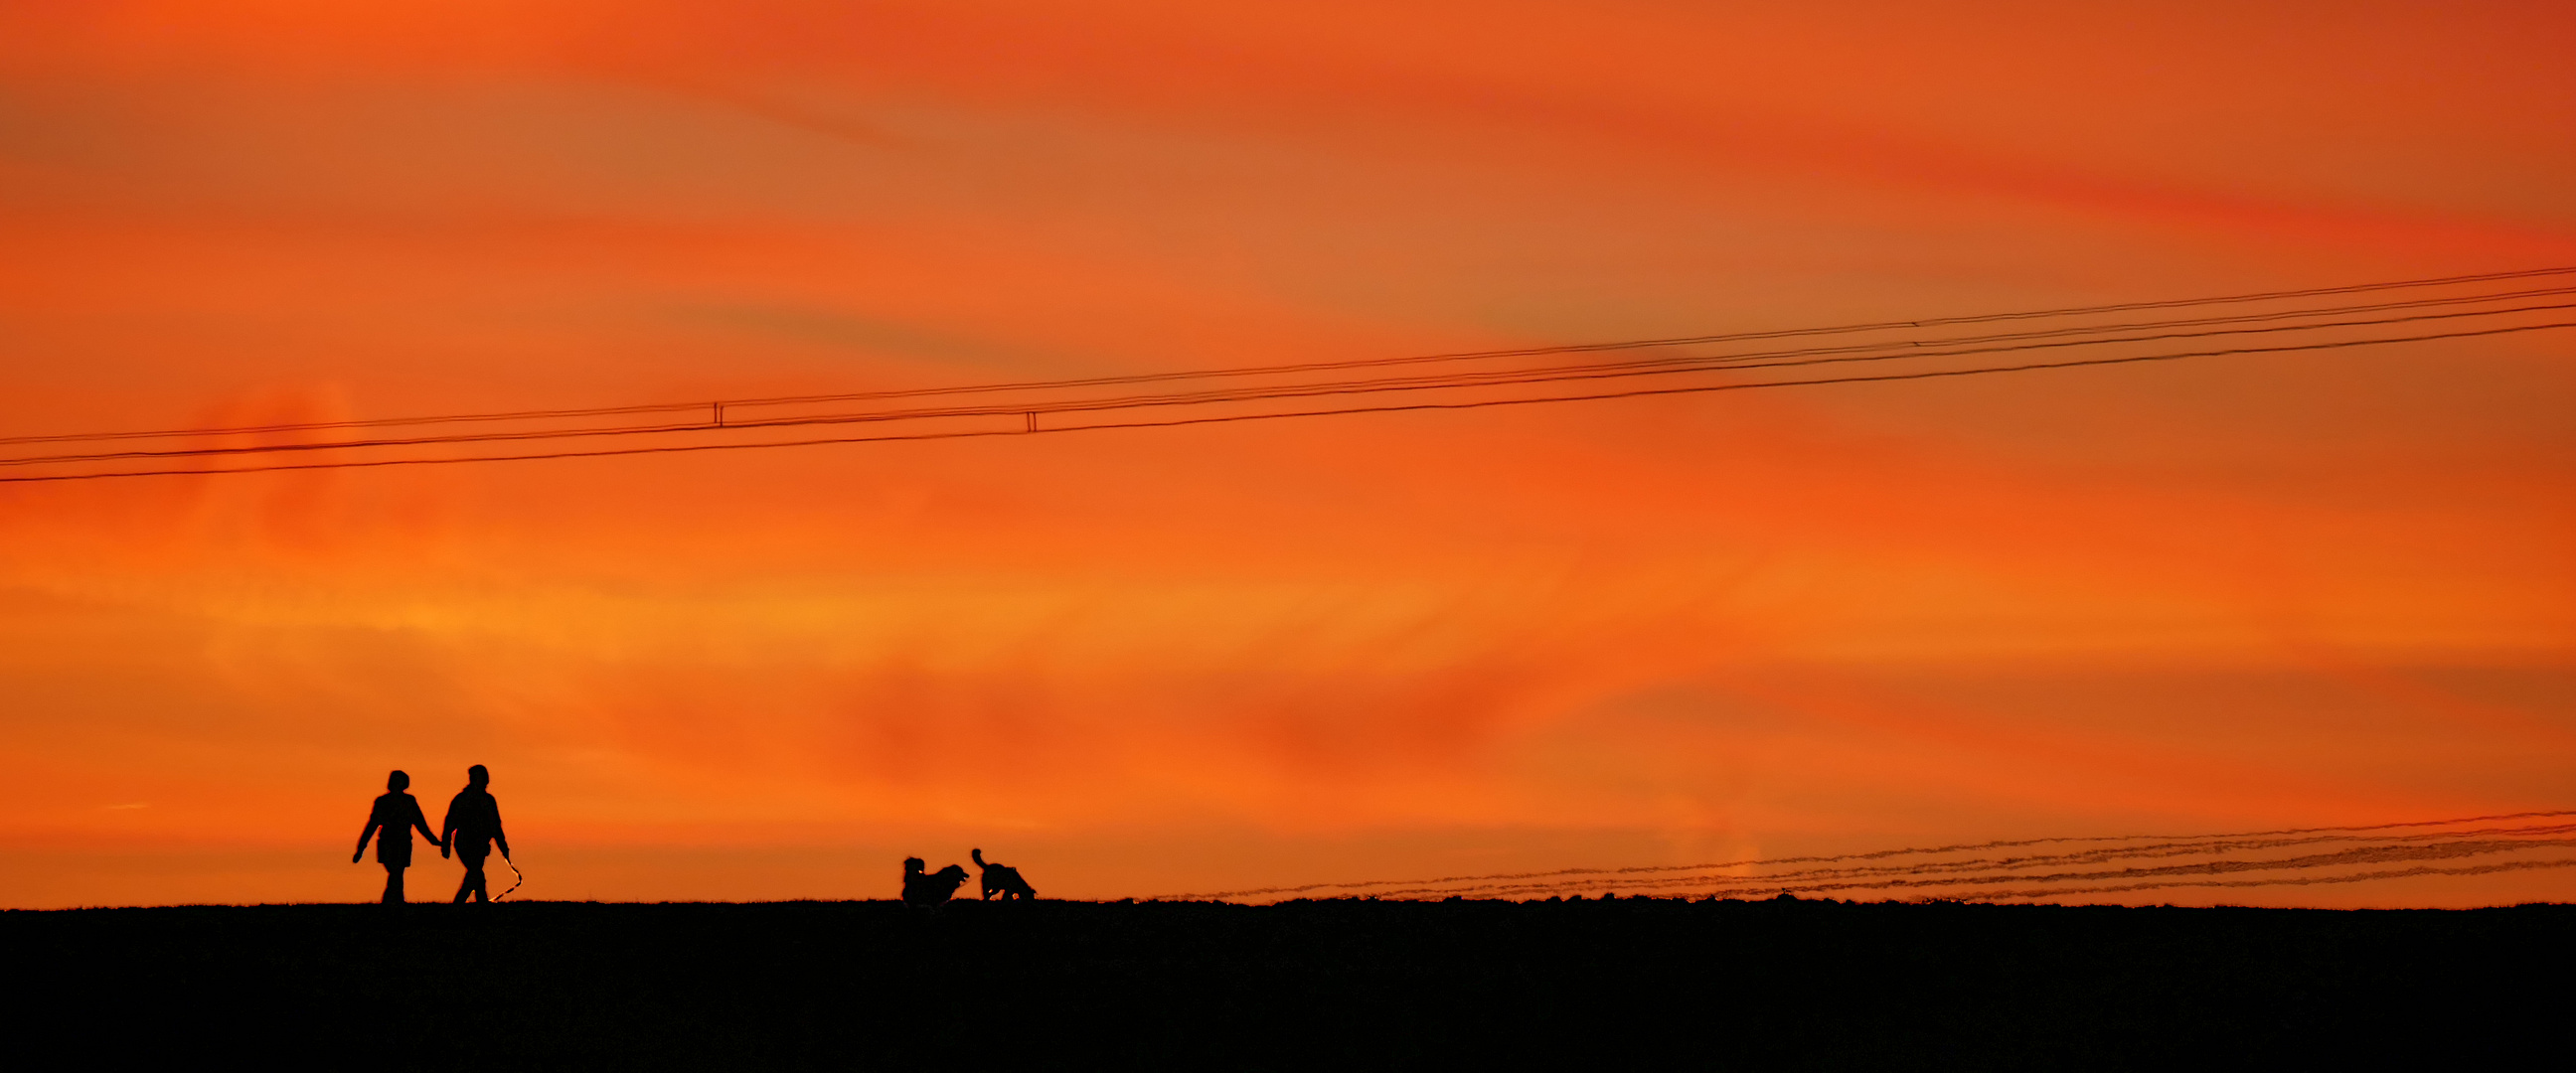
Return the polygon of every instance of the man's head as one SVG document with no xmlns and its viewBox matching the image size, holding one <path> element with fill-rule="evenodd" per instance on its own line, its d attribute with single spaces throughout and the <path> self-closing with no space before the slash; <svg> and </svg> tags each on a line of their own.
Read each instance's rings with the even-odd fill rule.
<svg viewBox="0 0 2576 1073">
<path fill-rule="evenodd" d="M 387 786 L 389 792 L 400 792 L 406 790 L 410 784 L 410 779 L 406 772 L 399 770 L 394 770 L 388 775 Z"/>
<path fill-rule="evenodd" d="M 484 765 L 477 764 L 469 767 L 468 772 L 469 788 L 480 789 L 488 785 L 490 778 L 488 770 Z"/>
</svg>

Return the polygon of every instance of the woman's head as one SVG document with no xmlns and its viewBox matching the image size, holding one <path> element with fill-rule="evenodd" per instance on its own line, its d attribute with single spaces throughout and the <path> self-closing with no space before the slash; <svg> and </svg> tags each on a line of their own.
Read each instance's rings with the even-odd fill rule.
<svg viewBox="0 0 2576 1073">
<path fill-rule="evenodd" d="M 394 770 L 388 775 L 387 786 L 389 792 L 400 792 L 406 790 L 410 784 L 410 779 L 406 772 L 399 770 Z"/>
</svg>

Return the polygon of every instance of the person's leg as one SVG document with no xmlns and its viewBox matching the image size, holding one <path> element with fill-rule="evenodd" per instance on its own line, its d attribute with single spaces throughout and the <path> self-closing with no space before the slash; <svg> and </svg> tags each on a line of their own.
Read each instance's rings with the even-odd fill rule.
<svg viewBox="0 0 2576 1073">
<path fill-rule="evenodd" d="M 464 867 L 465 873 L 455 899 L 457 904 L 463 904 L 473 899 L 489 903 L 484 869 L 485 857 L 473 855 L 460 855 L 460 860 Z"/>
<path fill-rule="evenodd" d="M 382 862 L 387 874 L 387 879 L 381 900 L 382 904 L 402 904 L 404 900 L 403 867 L 391 862 Z"/>
</svg>

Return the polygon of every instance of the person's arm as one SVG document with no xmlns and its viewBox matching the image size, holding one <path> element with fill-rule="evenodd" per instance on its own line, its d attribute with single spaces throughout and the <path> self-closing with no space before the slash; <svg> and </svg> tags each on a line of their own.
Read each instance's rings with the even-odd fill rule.
<svg viewBox="0 0 2576 1073">
<path fill-rule="evenodd" d="M 457 803 L 451 799 L 451 803 L 443 817 L 440 837 L 449 841 L 438 844 L 443 858 L 450 857 L 450 848 L 457 825 Z"/>
<path fill-rule="evenodd" d="M 432 844 L 440 847 L 444 856 L 447 846 L 440 834 L 434 833 L 426 821 L 425 815 L 420 809 L 416 799 L 410 803 L 410 820 Z"/>
<path fill-rule="evenodd" d="M 372 810 L 367 825 L 363 829 L 352 858 L 353 864 L 362 861 L 365 848 L 381 822 L 381 817 Z"/>
<path fill-rule="evenodd" d="M 492 829 L 497 847 L 506 860 L 511 859 L 509 846 L 498 811 L 497 800 L 493 800 L 490 814 Z"/>
</svg>

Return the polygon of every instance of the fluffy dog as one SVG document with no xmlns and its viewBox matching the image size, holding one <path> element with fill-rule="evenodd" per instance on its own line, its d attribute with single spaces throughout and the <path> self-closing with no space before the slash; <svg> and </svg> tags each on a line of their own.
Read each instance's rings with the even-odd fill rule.
<svg viewBox="0 0 2576 1073">
<path fill-rule="evenodd" d="M 1034 899 L 1036 893 L 1025 881 L 1015 867 L 985 863 L 979 849 L 970 850 L 970 856 L 981 871 L 981 897 L 987 901 L 999 894 L 1004 900 L 1021 899 Z"/>
<path fill-rule="evenodd" d="M 905 859 L 902 898 L 908 905 L 918 908 L 934 908 L 947 902 L 967 878 L 963 867 L 952 864 L 935 873 L 925 874 L 925 863 L 921 858 L 914 857 Z"/>
</svg>

